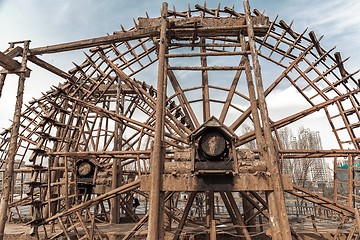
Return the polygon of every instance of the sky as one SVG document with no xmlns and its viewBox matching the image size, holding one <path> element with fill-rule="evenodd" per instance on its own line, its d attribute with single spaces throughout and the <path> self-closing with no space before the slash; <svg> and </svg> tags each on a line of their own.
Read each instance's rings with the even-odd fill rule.
<svg viewBox="0 0 360 240">
<path fill-rule="evenodd" d="M 146 12 L 152 17 L 159 17 L 162 1 L 158 0 L 133 0 L 129 1 L 109 0 L 80 0 L 76 1 L 70 0 L 0 0 L 0 51 L 4 51 L 8 46 L 8 42 L 30 39 L 30 48 L 91 38 L 111 34 L 119 29 L 122 24 L 126 29 L 133 26 L 133 18 L 144 17 Z M 322 45 L 326 50 L 337 45 L 337 51 L 341 52 L 344 60 L 347 56 L 351 57 L 346 66 L 348 70 L 358 69 L 360 61 L 360 0 L 333 0 L 329 1 L 311 0 L 250 0 L 250 8 L 256 8 L 267 15 L 272 19 L 277 15 L 289 24 L 294 19 L 293 29 L 301 32 L 307 27 L 319 36 L 324 35 Z M 41 92 L 46 92 L 53 85 L 57 84 L 60 80 L 59 78 L 29 63 L 29 68 L 33 70 L 30 77 L 26 81 L 24 103 L 41 96 Z M 8 76 L 0 102 L 0 128 L 6 128 L 10 125 L 9 121 L 12 117 L 15 103 L 17 76 Z M 81 50 L 70 53 L 62 53 L 40 56 L 45 60 L 65 71 L 73 67 L 72 62 L 80 63 L 85 58 Z M 192 9 L 196 3 L 203 5 L 204 1 L 186 1 L 172 0 L 167 2 L 171 10 L 174 4 L 177 11 L 186 10 L 189 3 Z M 221 2 L 221 7 L 234 5 L 237 11 L 243 11 L 242 1 L 226 0 Z M 219 1 L 208 1 L 206 5 L 210 8 L 216 8 Z"/>
</svg>

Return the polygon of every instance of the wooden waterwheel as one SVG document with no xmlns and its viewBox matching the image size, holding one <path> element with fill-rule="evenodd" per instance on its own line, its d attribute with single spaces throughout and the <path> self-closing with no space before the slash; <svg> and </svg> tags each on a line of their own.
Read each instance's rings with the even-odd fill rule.
<svg viewBox="0 0 360 240">
<path fill-rule="evenodd" d="M 39 48 L 21 48 L 12 45 L 4 54 L 8 61 L 26 51 L 26 59 L 64 78 L 63 82 L 53 87 L 41 97 L 27 104 L 18 122 L 1 134 L 0 153 L 2 168 L 14 163 L 13 177 L 8 214 L 9 218 L 28 221 L 35 236 L 48 238 L 107 239 L 111 234 L 123 239 L 137 238 L 160 239 L 164 237 L 175 239 L 200 239 L 205 236 L 215 239 L 221 236 L 230 239 L 266 237 L 276 239 L 302 238 L 302 232 L 289 222 L 286 206 L 294 196 L 332 212 L 340 220 L 333 220 L 334 232 L 329 235 L 336 239 L 345 231 L 349 235 L 358 234 L 357 201 L 356 161 L 359 150 L 359 83 L 355 73 L 348 72 L 339 52 L 323 49 L 320 39 L 312 32 L 298 32 L 282 20 L 271 20 L 256 10 L 251 14 L 247 1 L 244 1 L 244 14 L 232 8 L 218 6 L 214 8 L 199 5 L 184 11 L 172 11 L 164 4 L 159 18 L 139 18 L 134 28 L 120 31 L 108 36 Z M 283 163 L 290 159 L 297 162 L 321 158 L 334 162 L 336 167 L 339 158 L 347 160 L 349 168 L 346 182 L 335 179 L 333 199 L 323 197 L 314 190 L 291 183 L 291 177 L 283 173 Z M 323 144 L 325 148 L 294 149 L 282 144 L 281 133 L 283 129 L 311 123 L 315 119 L 328 128 L 326 133 L 333 145 Z M 66 73 L 40 59 L 37 55 L 73 50 L 89 48 L 84 60 Z M 21 211 L 23 206 L 29 206 L 32 214 L 29 221 Z M 301 103 L 288 111 L 283 111 L 294 98 Z M 1 77 L 15 72 L 12 65 L 1 64 L 7 71 Z M 119 224 L 117 233 L 106 230 L 111 224 Z M 17 126 L 16 137 L 11 138 L 11 130 Z M 54 226 L 50 232 L 47 226 Z"/>
</svg>

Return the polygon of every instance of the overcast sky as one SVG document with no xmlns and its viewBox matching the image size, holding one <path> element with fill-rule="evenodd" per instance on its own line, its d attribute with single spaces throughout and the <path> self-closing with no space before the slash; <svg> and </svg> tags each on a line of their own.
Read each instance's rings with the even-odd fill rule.
<svg viewBox="0 0 360 240">
<path fill-rule="evenodd" d="M 78 40 L 111 34 L 120 29 L 120 24 L 127 28 L 131 27 L 133 23 L 132 19 L 145 16 L 145 11 L 152 17 L 160 16 L 161 0 L 133 0 L 129 1 L 109 0 L 83 0 L 79 1 L 67 0 L 0 0 L 0 50 L 4 51 L 8 46 L 8 42 L 31 39 L 30 47 L 35 47 Z M 341 52 L 344 60 L 348 55 L 352 57 L 346 64 L 347 70 L 356 70 L 360 65 L 360 0 L 333 0 L 329 1 L 311 0 L 250 0 L 251 7 L 264 11 L 272 20 L 277 15 L 288 23 L 294 20 L 293 29 L 301 32 L 307 27 L 315 32 L 317 36 L 325 35 L 321 45 L 327 49 L 337 45 L 337 51 Z M 49 74 L 33 65 L 28 66 L 34 70 L 27 82 L 25 92 L 25 102 L 40 97 L 40 93 L 48 90 L 50 86 L 56 84 L 59 80 L 56 76 Z M 8 76 L 0 103 L 0 129 L 9 127 L 8 119 L 12 118 L 13 108 L 15 99 L 17 76 Z M 65 71 L 73 67 L 72 62 L 80 63 L 84 58 L 80 50 L 74 53 L 46 55 L 41 57 Z M 186 10 L 189 2 L 192 9 L 196 3 L 203 5 L 203 1 L 185 1 L 173 0 L 168 2 L 171 10 L 175 4 L 176 10 Z M 236 10 L 243 11 L 242 1 L 227 1 L 221 1 L 221 7 L 235 5 Z M 218 1 L 208 1 L 206 5 L 210 8 L 217 8 Z"/>
</svg>

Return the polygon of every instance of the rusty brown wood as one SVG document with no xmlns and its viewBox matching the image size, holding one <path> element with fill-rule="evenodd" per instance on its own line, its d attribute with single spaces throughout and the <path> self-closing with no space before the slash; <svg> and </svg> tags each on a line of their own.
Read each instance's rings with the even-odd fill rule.
<svg viewBox="0 0 360 240">
<path fill-rule="evenodd" d="M 30 49 L 30 55 L 38 55 L 54 53 L 69 51 L 98 46 L 124 41 L 141 38 L 146 37 L 157 36 L 159 33 L 158 28 L 154 27 L 155 28 L 140 29 L 140 30 L 124 32 L 119 32 L 109 36 L 94 38 L 61 44 L 51 45 L 43 47 L 39 47 Z"/>
<path fill-rule="evenodd" d="M 311 45 L 307 48 L 286 68 L 285 69 L 275 81 L 266 89 L 265 94 L 266 95 L 267 95 L 280 83 L 282 79 L 288 75 L 288 74 L 294 67 L 298 62 L 302 61 L 302 60 L 306 55 L 313 47 L 313 45 Z M 239 118 L 234 121 L 230 127 L 231 129 L 236 130 L 246 119 L 248 117 L 251 112 L 251 107 L 249 107 Z"/>
<path fill-rule="evenodd" d="M 181 124 L 180 123 L 178 119 L 176 119 L 166 108 L 166 113 L 168 117 L 172 119 L 177 124 L 176 128 L 169 120 L 165 119 L 165 123 L 171 127 L 174 130 L 181 136 L 185 139 L 185 135 L 178 129 L 180 128 L 186 132 L 190 131 Z M 112 66 L 121 79 L 129 81 L 132 84 L 134 84 L 133 80 L 131 80 L 129 76 L 128 76 L 120 69 L 103 55 L 104 59 Z M 140 92 L 139 95 L 146 95 L 146 98 L 144 99 L 154 111 L 156 107 L 155 105 L 157 101 L 153 98 L 147 92 L 140 88 L 138 91 Z"/>
<path fill-rule="evenodd" d="M 244 70 L 244 67 L 242 66 L 177 66 L 173 67 L 169 67 L 169 70 L 180 70 L 197 71 L 229 71 L 240 70 Z"/>
<path fill-rule="evenodd" d="M 12 189 L 11 187 L 13 183 L 14 171 L 14 164 L 16 153 L 17 148 L 18 134 L 20 126 L 20 120 L 22 108 L 26 75 L 25 71 L 27 64 L 27 55 L 29 47 L 29 41 L 24 41 L 24 50 L 22 55 L 21 70 L 24 72 L 20 74 L 17 93 L 16 99 L 15 110 L 13 120 L 13 125 L 11 131 L 10 144 L 8 157 L 6 166 L 5 171 L 3 177 L 2 192 L 0 206 L 0 240 L 4 239 L 4 232 L 9 202 L 10 197 Z"/>
<path fill-rule="evenodd" d="M 1 52 L 0 53 L 0 66 L 1 66 L 6 69 L 10 71 L 20 70 L 19 69 L 21 68 L 21 64 L 17 61 L 12 59 L 12 58 Z"/>
<path fill-rule="evenodd" d="M 115 121 L 119 121 L 120 120 L 126 122 L 128 126 L 136 130 L 141 131 L 141 128 L 150 129 L 153 132 L 146 132 L 148 135 L 152 136 L 155 134 L 151 133 L 156 132 L 154 127 L 151 126 L 121 115 L 117 114 L 113 112 L 97 106 L 93 104 L 73 97 L 67 96 L 65 97 L 68 98 L 80 103 L 84 106 L 88 107 L 98 114 L 103 116 L 106 117 L 114 119 Z M 167 137 L 176 139 L 176 141 L 185 142 L 186 142 L 186 139 L 180 138 L 170 134 L 166 133 L 165 134 Z M 128 123 L 131 123 L 135 125 L 131 125 Z M 171 144 L 168 140 L 167 142 Z M 134 126 L 137 125 L 139 126 Z"/>
<path fill-rule="evenodd" d="M 225 192 L 225 194 L 227 198 L 228 199 L 230 204 L 240 225 L 246 240 L 251 240 L 251 237 L 247 229 L 240 211 L 233 196 L 231 192 Z"/>
<path fill-rule="evenodd" d="M 115 189 L 121 186 L 122 182 L 122 171 L 121 162 L 113 159 L 112 168 L 112 189 Z M 111 199 L 110 219 L 110 223 L 120 223 L 120 208 L 119 204 L 120 200 L 119 196 L 115 196 L 115 197 Z M 119 123 L 120 122 L 115 122 L 114 131 L 114 151 L 121 151 L 123 142 L 123 124 Z M 124 107 L 124 95 L 122 92 L 122 84 L 119 78 L 116 87 L 117 85 L 115 113 L 119 114 L 123 114 Z"/>
<path fill-rule="evenodd" d="M 354 196 L 354 160 L 352 155 L 349 155 L 348 158 L 348 202 L 349 208 L 351 208 L 355 207 Z"/>
<path fill-rule="evenodd" d="M 5 82 L 5 81 L 7 74 L 3 73 L 0 73 L 0 99 L 2 95 L 2 92 L 4 86 Z"/>
<path fill-rule="evenodd" d="M 189 123 L 192 129 L 194 129 L 200 126 L 200 124 L 188 100 L 175 75 L 173 71 L 168 69 L 168 75 L 170 82 L 172 85 L 178 96 L 179 101 L 182 107 L 182 109 L 186 110 L 185 113 L 188 118 L 190 122 Z"/>
<path fill-rule="evenodd" d="M 94 198 L 89 200 L 89 201 L 76 205 L 69 209 L 65 211 L 57 213 L 57 214 L 48 218 L 44 220 L 44 223 L 49 223 L 55 220 L 59 217 L 63 217 L 68 216 L 79 211 L 83 209 L 85 209 L 95 204 L 100 202 L 111 198 L 117 194 L 120 194 L 131 191 L 139 187 L 140 185 L 140 180 L 135 180 L 120 187 L 114 190 L 112 190 Z"/>
<path fill-rule="evenodd" d="M 209 88 L 209 84 L 207 67 L 208 67 L 207 63 L 207 59 L 206 55 L 202 55 L 200 59 L 201 59 L 201 65 L 204 69 L 202 71 L 202 87 L 203 109 L 203 121 L 206 122 L 210 117 L 210 105 Z M 201 47 L 200 49 L 200 53 L 204 54 L 206 53 L 206 49 L 205 47 Z M 204 44 L 206 40 L 204 39 L 206 38 L 201 38 L 200 42 Z"/>
<path fill-rule="evenodd" d="M 231 102 L 233 97 L 236 90 L 237 85 L 242 73 L 242 71 L 240 70 L 238 70 L 235 75 L 231 86 L 226 98 L 226 100 L 221 112 L 219 119 L 220 122 L 223 123 L 225 119 L 226 115 L 227 116 L 230 105 Z M 245 65 L 245 57 L 242 57 L 239 63 L 239 66 L 245 66 L 245 68 L 248 68 L 250 66 Z M 240 41 L 242 42 L 245 40 L 242 37 Z M 244 53 L 244 46 L 243 48 L 242 47 Z"/>
<path fill-rule="evenodd" d="M 223 191 L 219 192 L 221 197 L 228 212 L 230 218 L 234 225 L 240 225 L 239 222 L 236 217 L 230 203 L 229 202 L 227 197 Z M 236 227 L 235 229 L 237 233 L 238 234 L 242 234 L 242 231 L 240 227 Z"/>
<path fill-rule="evenodd" d="M 30 56 L 29 55 L 28 60 L 45 69 L 65 79 L 71 79 L 72 77 L 71 75 L 65 72 L 49 63 L 41 59 L 36 56 Z"/>
<path fill-rule="evenodd" d="M 163 3 L 161 13 L 162 18 L 161 22 L 159 47 L 158 58 L 158 70 L 157 91 L 156 114 L 156 119 L 154 143 L 151 160 L 151 179 L 152 185 L 149 196 L 150 198 L 150 203 L 149 222 L 151 223 L 148 228 L 148 233 L 147 240 L 159 240 L 164 238 L 163 226 L 164 202 L 164 194 L 161 190 L 164 159 L 165 158 L 164 145 L 164 127 L 166 86 L 167 78 L 167 62 L 165 58 L 165 55 L 167 51 L 167 44 L 166 35 L 167 23 L 166 16 L 168 7 L 167 3 Z"/>
<path fill-rule="evenodd" d="M 182 214 L 182 216 L 178 225 L 176 232 L 175 232 L 173 240 L 177 240 L 180 239 L 180 236 L 184 226 L 185 226 L 186 221 L 189 213 L 191 209 L 193 203 L 196 196 L 197 192 L 191 192 L 188 199 L 184 210 Z"/>
<path fill-rule="evenodd" d="M 273 235 L 273 239 L 285 239 L 283 240 L 291 239 L 291 233 L 289 225 L 288 218 L 285 207 L 285 201 L 282 181 L 278 167 L 278 162 L 276 150 L 274 145 L 274 141 L 272 137 L 267 108 L 265 100 L 265 95 L 262 80 L 261 72 L 254 39 L 255 38 L 252 26 L 253 22 L 251 18 L 250 8 L 248 0 L 243 0 L 248 33 L 249 38 L 248 38 L 251 54 L 254 71 L 258 101 L 264 136 L 265 144 L 262 150 L 267 159 L 268 168 L 272 177 L 274 191 L 268 194 L 270 214 L 272 215 L 274 222 L 271 223 L 271 227 Z"/>
<path fill-rule="evenodd" d="M 182 57 L 180 58 L 195 57 L 199 57 L 218 56 L 232 56 L 249 54 L 249 52 L 245 51 L 240 51 L 236 52 L 209 52 L 191 53 L 184 53 L 170 54 L 166 54 L 166 57 L 171 58 L 175 58 Z M 206 49 L 207 44 L 203 43 L 205 44 L 199 44 L 195 45 L 198 47 L 201 46 L 200 49 Z"/>
<path fill-rule="evenodd" d="M 72 79 L 62 87 L 46 95 L 40 100 L 31 105 L 37 115 L 23 115 L 23 119 L 32 119 L 30 124 L 21 119 L 22 130 L 19 134 L 19 146 L 24 147 L 26 153 L 33 151 L 26 144 L 49 150 L 48 155 L 41 156 L 34 152 L 30 157 L 42 165 L 48 156 L 53 162 L 73 158 L 66 166 L 71 167 L 77 158 L 86 157 L 99 160 L 106 167 L 111 166 L 111 157 L 117 163 L 129 169 L 123 173 L 142 175 L 147 174 L 150 154 L 150 145 L 154 136 L 156 119 L 155 112 L 156 98 L 150 96 L 146 90 L 141 90 L 138 81 L 130 81 L 129 78 L 157 60 L 154 51 L 159 48 L 158 39 L 159 29 L 156 29 L 157 33 L 143 38 L 120 41 L 120 45 L 113 42 L 91 49 L 92 55 L 71 73 L 80 77 L 79 81 Z M 352 135 L 359 124 L 349 120 L 353 111 L 359 116 L 357 99 L 352 96 L 357 90 L 352 91 L 351 85 L 347 86 L 346 81 L 352 81 L 354 74 L 348 74 L 344 68 L 339 79 L 337 70 L 346 62 L 335 56 L 335 61 L 323 48 L 320 56 L 312 49 L 320 46 L 318 40 L 308 39 L 301 33 L 289 32 L 292 27 L 283 23 L 279 33 L 276 32 L 280 26 L 272 22 L 265 38 L 256 37 L 256 41 L 265 50 L 258 54 L 285 70 L 265 92 L 265 95 L 270 94 L 283 79 L 297 89 L 312 107 L 271 124 L 273 132 L 320 109 L 324 110 L 340 146 L 338 150 L 314 150 L 304 151 L 279 150 L 279 157 L 284 159 L 293 157 L 298 159 L 324 157 L 346 157 L 350 154 L 359 156 L 356 134 Z M 177 98 L 176 108 L 181 109 L 187 120 L 186 124 L 180 123 L 171 111 L 165 110 L 166 114 L 164 126 L 168 137 L 164 143 L 167 146 L 182 147 L 187 145 L 187 135 L 201 125 L 190 105 L 200 104 L 203 99 L 186 100 L 187 91 L 200 90 L 202 86 L 183 89 L 175 75 L 175 71 L 168 69 L 167 73 L 170 81 L 178 83 L 178 89 L 169 99 L 173 100 Z M 186 57 L 199 57 L 204 59 L 209 56 L 241 55 L 246 51 L 231 51 L 229 47 L 240 47 L 239 39 L 220 36 L 226 28 L 211 26 L 200 31 L 200 36 L 210 36 L 205 43 L 170 43 L 175 51 L 180 47 L 193 47 L 201 53 L 164 54 L 165 58 Z M 232 100 L 221 101 L 209 98 L 208 103 L 219 103 L 224 105 L 223 110 L 230 107 L 239 112 L 239 118 L 235 120 L 233 130 L 239 130 L 238 127 L 247 120 L 258 123 L 257 137 L 255 132 L 243 135 L 239 139 L 238 146 L 254 139 L 262 139 L 261 122 L 264 119 L 254 120 L 253 115 L 263 111 L 258 107 L 244 110 L 232 104 Z M 128 107 L 125 114 L 114 114 L 115 88 L 109 87 L 117 77 L 124 78 L 130 86 L 126 94 L 133 107 Z M 61 209 L 60 202 L 64 203 L 65 198 L 78 200 L 75 193 L 68 191 L 61 193 L 59 188 L 66 186 L 59 181 L 53 181 L 50 177 L 47 202 L 48 206 L 57 201 L 59 212 Z M 167 40 L 181 36 L 194 36 L 196 28 L 188 24 L 188 19 L 195 11 L 179 12 L 172 12 L 177 18 L 177 24 L 187 23 L 186 29 L 168 30 Z M 135 126 L 135 131 L 124 139 L 124 151 L 109 151 L 117 138 L 117 134 L 112 131 L 113 123 L 124 123 L 124 130 Z M 329 204 L 316 196 L 302 192 L 293 195 L 327 207 L 333 210 L 339 209 L 336 203 Z M 347 130 L 356 150 L 343 149 L 346 143 L 340 139 L 343 130 Z M 136 119 L 132 112 L 139 109 L 147 115 L 141 126 L 127 120 Z M 226 88 L 208 85 L 208 89 L 217 89 L 229 92 L 227 97 L 240 96 L 233 86 Z M 197 6 L 203 19 L 208 14 L 218 16 L 221 11 Z M 46 171 L 64 174 L 65 169 L 54 164 Z M 314 71 L 318 77 L 305 79 L 306 83 L 304 88 L 299 83 L 310 71 Z M 331 104 L 337 102 L 339 114 L 330 116 Z M 46 137 L 37 133 L 41 131 L 60 133 L 57 137 Z M 255 106 L 262 102 L 253 97 L 254 101 L 248 98 L 241 99 Z M 260 142 L 254 152 L 257 158 L 264 152 Z M 266 213 L 265 204 L 251 217 Z M 335 87 L 340 84 L 349 92 L 344 95 Z M 231 16 L 245 16 L 227 7 Z M 200 64 L 199 71 L 208 72 L 207 64 Z M 311 95 L 304 91 L 317 86 L 316 93 Z M 172 160 L 174 152 L 168 150 L 166 160 Z M 281 54 L 280 60 L 267 56 L 267 54 Z M 347 107 L 342 101 L 352 99 L 352 107 Z M 65 51 L 71 47 L 63 45 L 64 49 L 47 49 L 51 51 Z M 336 118 L 344 122 L 344 126 L 336 126 Z M 216 229 L 210 221 L 209 225 L 214 237 Z M 275 39 L 275 44 L 266 43 L 267 37 Z M 334 76 L 338 80 L 332 84 L 328 75 Z M 25 153 L 18 155 L 22 162 L 27 158 Z M 228 114 L 227 109 L 221 116 L 222 123 Z M 164 209 L 168 215 L 174 214 L 173 209 Z M 353 200 L 340 194 L 339 200 Z M 328 66 L 325 59 L 335 62 L 335 65 Z M 320 95 L 323 99 L 321 103 L 313 101 Z M 73 113 L 69 113 L 66 102 L 70 103 Z M 48 114 L 48 107 L 56 109 L 53 114 Z M 54 141 L 54 147 L 50 150 L 48 141 Z M 56 197 L 51 194 L 50 190 L 63 195 Z M 292 78 L 291 71 L 302 71 Z M 76 183 L 76 179 L 69 181 L 68 187 Z M 339 184 L 347 183 L 350 190 L 352 184 L 338 180 Z M 18 49 L 9 52 L 14 55 L 20 53 Z M 154 41 L 152 48 L 144 43 Z M 326 67 L 324 72 L 320 71 L 319 65 Z M 240 64 L 238 69 L 246 69 L 245 65 Z M 284 59 L 291 59 L 291 64 L 285 63 Z M 320 81 L 325 83 L 325 87 L 317 85 Z M 124 30 L 119 35 L 125 36 L 128 32 Z M 300 61 L 309 67 L 304 70 Z M 40 124 L 36 119 L 45 116 Z M 65 73 L 57 72 L 64 77 L 70 76 Z M 66 118 L 62 120 L 58 120 L 62 113 Z M 111 59 L 107 56 L 114 54 L 115 58 Z M 235 29 L 227 27 L 234 34 Z M 142 61 L 149 57 L 149 63 Z M 337 96 L 333 101 L 331 93 Z M 222 47 L 229 49 L 210 49 Z M 93 104 L 90 108 L 85 102 Z M 293 50 L 301 54 L 296 56 Z M 234 76 L 243 70 L 237 70 Z M 68 93 L 72 98 L 64 97 Z M 249 191 L 254 185 L 249 184 Z M 165 186 L 169 181 L 163 180 Z M 290 33 L 290 38 L 284 33 Z M 285 45 L 285 50 L 279 45 Z M 139 102 L 139 96 L 144 100 Z M 342 209 L 345 214 L 351 214 Z M 120 119 L 118 115 L 126 117 Z M 184 39 L 175 39 L 180 42 Z M 225 70 L 225 68 L 212 70 Z M 67 228 L 69 235 L 71 229 Z M 104 112 L 99 109 L 109 110 Z M 130 30 L 135 34 L 136 30 Z M 94 224 L 94 235 L 96 231 Z"/>
</svg>

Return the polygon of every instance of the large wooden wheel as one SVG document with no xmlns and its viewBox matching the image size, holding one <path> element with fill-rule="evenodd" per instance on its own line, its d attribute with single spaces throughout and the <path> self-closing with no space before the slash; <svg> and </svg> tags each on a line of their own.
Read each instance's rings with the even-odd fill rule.
<svg viewBox="0 0 360 240">
<path fill-rule="evenodd" d="M 265 138 L 266 127 L 271 133 L 277 161 L 289 159 L 300 161 L 311 158 L 322 158 L 336 162 L 339 158 L 346 159 L 351 167 L 350 174 L 354 171 L 354 162 L 359 150 L 360 119 L 358 98 L 359 84 L 355 73 L 348 73 L 340 53 L 322 48 L 320 39 L 312 32 L 298 32 L 282 20 L 270 21 L 256 10 L 251 19 L 254 23 L 250 27 L 245 15 L 229 7 L 212 9 L 197 4 L 193 10 L 179 11 L 166 11 L 162 19 L 139 18 L 135 28 L 114 33 L 114 39 L 86 45 L 78 41 L 78 48 L 92 46 L 83 63 L 77 64 L 67 73 L 51 70 L 64 77 L 64 81 L 28 104 L 22 114 L 15 163 L 16 168 L 13 195 L 10 206 L 12 218 L 25 218 L 18 210 L 21 205 L 30 205 L 32 209 L 32 224 L 33 228 L 55 222 L 59 229 L 48 236 L 72 235 L 104 238 L 100 222 L 118 223 L 127 219 L 137 224 L 123 235 L 125 239 L 145 233 L 152 223 L 147 223 L 149 190 L 154 190 L 149 179 L 156 162 L 172 165 L 159 175 L 164 182 L 163 195 L 159 194 L 160 206 L 165 205 L 161 212 L 166 214 L 166 234 L 177 238 L 205 234 L 252 238 L 271 228 L 274 240 L 278 236 L 268 219 L 275 213 L 281 215 L 281 210 L 274 210 L 268 193 L 274 190 L 271 184 L 280 184 L 283 190 L 342 215 L 343 223 L 354 216 L 353 207 L 357 203 L 356 182 L 352 173 L 348 182 L 335 181 L 335 199 L 330 200 L 302 187 L 270 182 L 269 189 L 256 186 L 259 182 L 248 182 L 248 186 L 233 190 L 208 188 L 196 189 L 191 184 L 179 186 L 170 191 L 164 177 L 177 176 L 180 184 L 186 173 L 202 173 L 188 166 L 192 156 L 189 150 L 209 140 L 196 140 L 210 127 L 217 127 L 215 132 L 228 136 L 224 141 L 222 150 L 209 150 L 207 156 L 223 154 L 225 148 L 232 147 L 238 161 L 233 169 L 239 177 L 243 174 L 267 176 L 280 171 L 278 166 L 269 164 L 263 154 L 261 139 Z M 324 135 L 335 144 L 322 144 L 329 149 L 290 149 L 281 142 L 280 134 L 283 128 L 311 124 L 312 119 L 320 119 L 328 132 Z M 1 163 L 4 168 L 8 158 L 10 129 L 1 134 Z M 30 49 L 30 61 L 42 65 L 35 55 L 60 51 L 66 45 L 54 47 Z M 263 91 L 254 83 L 257 77 L 257 57 L 261 64 Z M 292 99 L 302 102 L 288 111 L 281 112 Z M 160 134 L 157 124 L 161 116 L 156 110 L 163 108 L 163 129 Z M 339 184 L 346 184 L 347 194 L 337 194 Z M 134 198 L 140 199 L 141 206 L 135 210 L 132 206 Z M 167 77 L 159 91 L 158 79 L 162 74 Z M 224 176 L 218 171 L 209 176 L 218 176 Z M 280 103 L 274 109 L 270 101 Z M 296 230 L 291 228 L 292 235 L 298 237 Z M 184 191 L 189 198 L 182 201 Z M 260 99 L 263 94 L 268 106 Z M 249 38 L 251 28 L 255 38 Z M 156 138 L 159 133 L 161 146 Z M 162 27 L 168 33 L 163 36 Z M 293 94 L 284 96 L 283 91 Z M 92 228 L 84 227 L 91 222 Z"/>
</svg>

